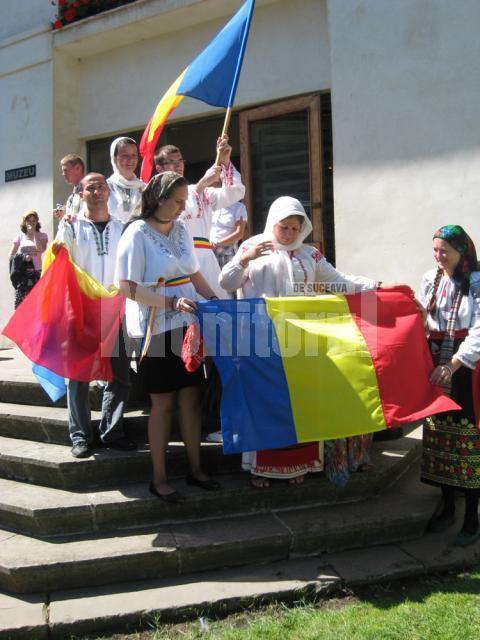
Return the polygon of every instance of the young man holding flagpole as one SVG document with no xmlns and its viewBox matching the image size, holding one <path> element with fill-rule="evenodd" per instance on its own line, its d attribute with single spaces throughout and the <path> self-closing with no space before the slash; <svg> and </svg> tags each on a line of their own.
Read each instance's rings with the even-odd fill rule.
<svg viewBox="0 0 480 640">
<path fill-rule="evenodd" d="M 222 208 L 227 207 L 243 198 L 245 191 L 240 175 L 233 165 L 230 160 L 232 148 L 228 142 L 226 135 L 218 139 L 217 146 L 218 163 L 209 168 L 197 184 L 188 186 L 188 197 L 182 217 L 193 238 L 195 250 L 200 266 L 200 271 L 219 298 L 226 298 L 226 292 L 219 286 L 218 281 L 220 270 L 218 262 L 209 239 L 211 229 L 213 212 Z M 185 164 L 180 149 L 172 145 L 162 146 L 155 156 L 155 168 L 158 173 L 166 171 L 174 171 L 183 176 Z M 222 186 L 218 188 L 211 186 L 221 181 Z"/>
</svg>

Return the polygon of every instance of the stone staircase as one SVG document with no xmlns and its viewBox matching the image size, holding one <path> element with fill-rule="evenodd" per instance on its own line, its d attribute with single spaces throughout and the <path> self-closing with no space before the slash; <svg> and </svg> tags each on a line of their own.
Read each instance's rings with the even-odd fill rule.
<svg viewBox="0 0 480 640">
<path fill-rule="evenodd" d="M 186 459 L 182 443 L 171 443 L 168 453 L 169 473 L 173 484 L 187 496 L 184 503 L 172 506 L 150 495 L 146 486 L 152 470 L 146 437 L 146 416 L 142 409 L 134 409 L 126 415 L 128 433 L 140 443 L 135 453 L 98 449 L 91 459 L 76 460 L 70 454 L 66 408 L 49 405 L 34 381 L 3 380 L 0 391 L 0 575 L 0 589 L 10 593 L 31 594 L 180 576 L 187 583 L 191 574 L 227 567 L 262 564 L 325 552 L 368 547 L 411 539 L 422 535 L 433 508 L 431 493 L 420 492 L 414 497 L 404 487 L 421 450 L 418 429 L 399 440 L 374 443 L 372 454 L 375 472 L 354 474 L 345 489 L 334 487 L 320 474 L 308 477 L 302 486 L 275 483 L 268 491 L 250 487 L 247 475 L 240 472 L 240 456 L 224 456 L 219 444 L 202 443 L 204 466 L 218 477 L 223 487 L 221 492 L 207 492 L 185 485 Z"/>
</svg>

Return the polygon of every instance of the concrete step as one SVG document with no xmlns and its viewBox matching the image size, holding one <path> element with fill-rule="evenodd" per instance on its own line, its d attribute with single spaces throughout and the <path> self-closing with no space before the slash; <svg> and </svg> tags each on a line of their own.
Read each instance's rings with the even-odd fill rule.
<svg viewBox="0 0 480 640">
<path fill-rule="evenodd" d="M 234 471 L 218 476 L 223 490 L 216 492 L 209 492 L 186 485 L 183 477 L 171 482 L 186 498 L 185 503 L 174 505 L 165 503 L 149 493 L 146 481 L 138 482 L 138 476 L 131 475 L 131 482 L 125 482 L 125 454 L 116 460 L 122 470 L 123 476 L 114 471 L 119 484 L 114 488 L 101 487 L 96 491 L 71 492 L 67 490 L 34 485 L 9 479 L 0 479 L 0 521 L 3 528 L 29 535 L 44 537 L 52 536 L 86 534 L 116 530 L 131 530 L 132 526 L 139 527 L 176 522 L 185 522 L 231 514 L 268 512 L 271 508 L 293 507 L 297 505 L 323 505 L 360 500 L 378 493 L 390 483 L 395 482 L 415 461 L 419 454 L 418 431 L 409 437 L 389 443 L 374 443 L 372 450 L 373 472 L 352 474 L 350 482 L 343 488 L 335 487 L 321 474 L 309 475 L 302 485 L 294 486 L 284 482 L 273 483 L 269 490 L 260 490 L 251 486 L 248 475 L 240 471 L 240 460 L 235 456 Z M 73 459 L 58 465 L 62 470 L 70 465 L 80 483 L 91 477 L 97 466 L 101 467 L 102 477 L 111 468 L 112 460 L 105 451 L 103 461 L 77 461 Z M 225 466 L 230 457 L 222 456 L 218 445 L 205 445 L 205 451 L 210 453 L 211 460 L 217 459 L 217 467 Z M 64 478 L 68 472 L 61 471 Z"/>
<path fill-rule="evenodd" d="M 148 445 L 140 443 L 136 451 L 127 452 L 97 447 L 91 457 L 84 459 L 74 459 L 71 454 L 71 446 L 60 445 L 14 438 L 0 437 L 0 477 L 68 490 L 85 490 L 123 485 L 127 483 L 145 480 L 151 476 L 151 460 Z M 226 472 L 239 468 L 239 456 L 223 456 L 221 444 L 215 443 L 203 443 L 202 448 L 204 467 L 214 473 Z M 183 443 L 170 442 L 167 456 L 167 466 L 170 477 L 186 476 L 187 471 L 187 462 Z"/>
<path fill-rule="evenodd" d="M 38 406 L 14 403 L 0 403 L 0 435 L 9 438 L 16 438 L 40 442 L 45 442 L 57 444 L 70 445 L 68 426 L 68 413 L 66 407 L 46 406 L 39 410 Z M 124 416 L 126 432 L 134 439 L 140 442 L 145 442 L 147 438 L 146 433 L 148 418 L 148 414 L 144 409 L 128 410 Z M 92 411 L 92 425 L 97 431 L 101 416 L 100 411 Z"/>
<path fill-rule="evenodd" d="M 10 403 L 16 403 L 21 405 L 51 408 L 51 407 L 66 408 L 66 396 L 54 403 L 50 399 L 38 382 L 26 380 L 2 380 L 0 383 L 0 402 L 5 404 Z M 89 395 L 90 403 L 93 409 L 100 410 L 101 406 L 101 393 L 91 386 Z"/>
<path fill-rule="evenodd" d="M 121 533 L 77 539 L 42 540 L 0 530 L 0 589 L 17 593 L 30 593 L 111 584 L 136 580 L 164 578 L 222 568 L 286 560 L 296 557 L 410 540 L 421 536 L 438 500 L 438 493 L 434 488 L 420 485 L 416 469 L 379 496 L 346 505 L 342 504 L 274 509 L 266 512 L 199 521 L 156 526 L 144 532 Z"/>
<path fill-rule="evenodd" d="M 0 608 L 2 615 L 0 626 L 0 640 L 61 640 L 72 637 L 94 637 L 149 629 L 152 619 L 160 619 L 164 624 L 194 620 L 199 617 L 212 618 L 239 611 L 252 610 L 272 601 L 289 603 L 325 599 L 366 585 L 385 584 L 394 589 L 396 580 L 407 578 L 422 580 L 429 574 L 436 575 L 452 571 L 463 571 L 478 564 L 480 557 L 480 548 L 476 545 L 463 549 L 448 546 L 455 529 L 439 534 L 428 534 L 416 540 L 323 554 L 319 556 L 278 561 L 268 564 L 231 568 L 168 578 L 43 593 L 28 596 L 0 593 Z"/>
</svg>

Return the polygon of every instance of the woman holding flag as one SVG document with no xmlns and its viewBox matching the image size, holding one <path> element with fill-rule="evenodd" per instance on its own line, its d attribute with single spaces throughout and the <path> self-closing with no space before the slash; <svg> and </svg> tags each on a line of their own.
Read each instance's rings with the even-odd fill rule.
<svg viewBox="0 0 480 640">
<path fill-rule="evenodd" d="M 218 490 L 219 484 L 204 473 L 200 463 L 200 407 L 198 389 L 203 380 L 202 369 L 188 373 L 180 356 L 186 325 L 191 323 L 197 294 L 209 299 L 217 298 L 200 272 L 191 237 L 184 223 L 178 218 L 184 209 L 188 195 L 187 180 L 175 172 L 164 172 L 152 178 L 142 195 L 142 210 L 139 218 L 128 224 L 119 244 L 116 279 L 122 292 L 127 297 L 126 322 L 128 334 L 142 342 L 140 370 L 152 403 L 148 424 L 148 434 L 153 466 L 153 476 L 150 485 L 150 492 L 168 503 L 182 502 L 183 496 L 168 483 L 166 472 L 166 450 L 168 445 L 175 401 L 178 400 L 180 427 L 190 467 L 187 483 L 208 490 Z"/>
<path fill-rule="evenodd" d="M 477 428 L 480 408 L 479 373 L 477 364 L 480 360 L 480 278 L 475 247 L 463 228 L 457 225 L 446 225 L 437 230 L 433 237 L 433 252 L 437 267 L 424 274 L 421 286 L 420 300 L 426 311 L 429 342 L 435 366 L 430 381 L 442 387 L 443 391 L 461 406 L 461 411 L 446 412 L 430 417 L 424 425 L 422 471 L 422 481 L 442 488 L 443 508 L 430 522 L 429 530 L 435 532 L 443 531 L 453 525 L 455 518 L 455 491 L 460 488 L 465 496 L 465 514 L 462 528 L 453 541 L 454 546 L 468 546 L 480 537 L 478 514 L 478 505 L 480 493 L 480 435 Z"/>
<path fill-rule="evenodd" d="M 220 284 L 228 291 L 237 290 L 238 298 L 273 297 L 293 295 L 308 295 L 309 285 L 320 285 L 324 292 L 351 292 L 371 290 L 381 284 L 367 278 L 344 275 L 331 266 L 317 249 L 303 242 L 312 233 L 312 225 L 300 201 L 287 195 L 274 200 L 269 211 L 264 232 L 243 242 L 234 258 L 221 271 Z M 268 451 L 252 452 L 242 454 L 242 467 L 253 474 L 252 484 L 257 487 L 269 487 L 271 478 L 289 479 L 290 483 L 302 483 L 305 473 L 322 470 L 322 445 L 317 442 Z M 368 453 L 371 441 L 371 435 L 360 436 L 327 442 L 325 448 L 325 474 L 334 482 L 342 485 L 347 482 L 350 471 L 357 471 L 361 466 L 369 464 Z"/>
</svg>

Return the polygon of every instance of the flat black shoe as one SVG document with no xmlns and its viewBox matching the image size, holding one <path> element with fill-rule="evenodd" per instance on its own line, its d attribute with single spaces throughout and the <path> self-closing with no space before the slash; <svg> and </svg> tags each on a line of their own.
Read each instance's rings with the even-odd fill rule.
<svg viewBox="0 0 480 640">
<path fill-rule="evenodd" d="M 119 450 L 124 451 L 132 451 L 137 449 L 137 443 L 124 436 L 123 436 L 113 441 L 105 442 L 104 444 L 107 448 Z"/>
<path fill-rule="evenodd" d="M 85 458 L 91 456 L 91 451 L 89 445 L 85 443 L 78 443 L 72 447 L 71 452 L 72 456 L 76 458 Z"/>
<path fill-rule="evenodd" d="M 202 480 L 195 478 L 193 475 L 189 474 L 186 477 L 186 483 L 189 485 L 198 487 L 208 491 L 216 491 L 221 489 L 220 483 L 212 479 Z"/>
<path fill-rule="evenodd" d="M 177 504 L 181 503 L 185 501 L 185 497 L 180 493 L 176 490 L 168 494 L 163 494 L 159 493 L 154 484 L 151 481 L 149 485 L 149 490 L 151 494 L 159 498 L 165 502 L 173 504 Z"/>
</svg>

